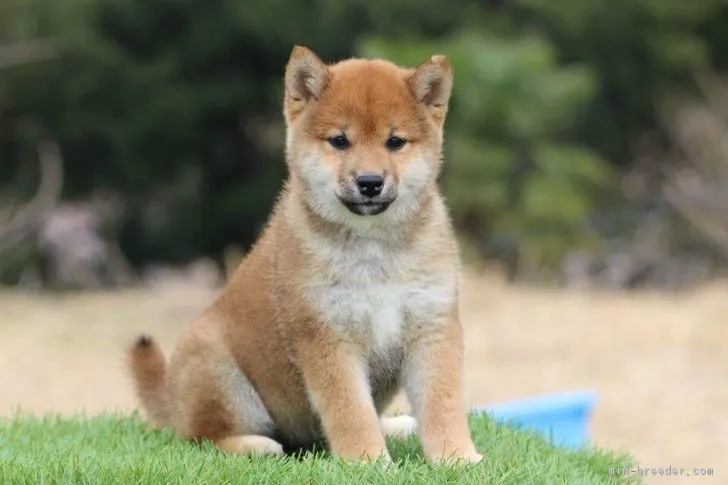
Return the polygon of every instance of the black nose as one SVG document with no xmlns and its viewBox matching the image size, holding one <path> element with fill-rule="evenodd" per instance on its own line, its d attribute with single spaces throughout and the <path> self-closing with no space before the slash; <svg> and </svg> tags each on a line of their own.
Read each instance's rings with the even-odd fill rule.
<svg viewBox="0 0 728 485">
<path fill-rule="evenodd" d="M 355 181 L 358 187 L 360 194 L 366 197 L 373 197 L 380 194 L 384 185 L 384 179 L 382 176 L 374 174 L 364 174 L 356 177 Z"/>
</svg>

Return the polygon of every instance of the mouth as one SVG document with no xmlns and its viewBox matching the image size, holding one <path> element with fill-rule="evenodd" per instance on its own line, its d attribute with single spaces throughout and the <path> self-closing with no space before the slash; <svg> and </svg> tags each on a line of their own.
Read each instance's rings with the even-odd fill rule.
<svg viewBox="0 0 728 485">
<path fill-rule="evenodd" d="M 386 202 L 378 201 L 379 202 L 371 201 L 361 202 L 345 201 L 341 201 L 349 211 L 357 215 L 365 216 L 369 216 L 381 214 L 388 208 L 392 201 L 384 201 Z"/>
</svg>

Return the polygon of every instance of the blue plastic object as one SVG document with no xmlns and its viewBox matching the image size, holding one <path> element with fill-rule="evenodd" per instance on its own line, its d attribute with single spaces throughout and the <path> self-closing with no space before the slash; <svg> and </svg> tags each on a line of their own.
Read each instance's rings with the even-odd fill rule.
<svg viewBox="0 0 728 485">
<path fill-rule="evenodd" d="M 518 427 L 530 429 L 543 434 L 553 445 L 571 448 L 579 448 L 589 443 L 589 433 L 588 424 L 590 415 L 596 401 L 596 394 L 592 391 L 585 390 L 545 395 L 508 402 L 474 408 L 473 412 L 480 413 L 485 412 L 500 422 Z"/>
</svg>

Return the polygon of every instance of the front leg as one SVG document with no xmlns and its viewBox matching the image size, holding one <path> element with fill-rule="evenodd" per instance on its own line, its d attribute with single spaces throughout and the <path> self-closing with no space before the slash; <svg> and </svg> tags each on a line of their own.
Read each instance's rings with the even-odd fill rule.
<svg viewBox="0 0 728 485">
<path fill-rule="evenodd" d="M 385 440 L 380 427 L 379 418 L 373 402 L 360 350 L 357 346 L 337 340 L 331 333 L 323 329 L 315 335 L 299 339 L 295 347 L 298 361 L 312 405 L 320 417 L 325 435 L 332 453 L 346 460 L 358 460 L 369 461 L 381 458 L 387 461 L 391 460 L 386 448 Z"/>
<path fill-rule="evenodd" d="M 478 463 L 483 457 L 475 449 L 467 422 L 463 380 L 463 348 L 462 331 L 455 308 L 448 314 L 439 318 L 433 325 L 425 326 L 425 330 L 409 343 L 404 370 L 404 387 L 418 424 L 418 432 L 425 456 L 431 463 L 457 459 L 472 463 Z"/>
</svg>

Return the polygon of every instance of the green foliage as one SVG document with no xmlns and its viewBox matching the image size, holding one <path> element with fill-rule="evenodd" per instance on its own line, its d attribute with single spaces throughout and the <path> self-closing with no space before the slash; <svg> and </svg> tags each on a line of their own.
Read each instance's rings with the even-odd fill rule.
<svg viewBox="0 0 728 485">
<path fill-rule="evenodd" d="M 38 128 L 56 139 L 62 147 L 67 173 L 65 198 L 84 197 L 103 187 L 122 193 L 129 205 L 121 233 L 123 250 L 137 265 L 153 260 L 182 261 L 202 255 L 219 257 L 227 244 L 250 245 L 266 219 L 284 174 L 281 105 L 281 75 L 292 45 L 308 45 L 330 62 L 356 54 L 383 56 L 413 66 L 436 52 L 449 54 L 457 74 L 447 140 L 448 162 L 443 182 L 459 229 L 487 255 L 525 262 L 531 268 L 555 267 L 567 247 L 594 243 L 586 222 L 597 213 L 602 215 L 620 204 L 603 204 L 617 169 L 628 168 L 634 159 L 633 145 L 645 133 L 661 132 L 655 106 L 662 93 L 676 85 L 689 86 L 691 72 L 707 64 L 728 67 L 728 5 L 721 1 L 643 0 L 628 1 L 524 0 L 493 8 L 494 2 L 414 0 L 392 1 L 274 0 L 264 2 L 183 0 L 152 2 L 137 0 L 7 0 L 0 3 L 0 45 L 20 40 L 52 37 L 60 51 L 56 60 L 0 70 L 0 185 L 9 188 L 1 193 L 28 197 L 36 180 L 30 171 Z"/>
<path fill-rule="evenodd" d="M 62 145 L 67 174 L 65 197 L 82 197 L 101 187 L 120 191 L 129 203 L 122 234 L 122 247 L 136 264 L 151 260 L 184 261 L 202 254 L 219 257 L 229 243 L 251 244 L 267 217 L 284 174 L 281 109 L 283 68 L 293 44 L 308 45 L 324 58 L 334 60 L 351 55 L 353 41 L 374 22 L 382 23 L 383 32 L 402 30 L 401 22 L 386 21 L 390 2 L 338 2 L 322 0 L 293 3 L 289 1 L 253 2 L 227 1 L 212 3 L 192 0 L 150 3 L 142 0 L 94 0 L 53 3 L 52 13 L 47 0 L 29 0 L 8 10 L 26 16 L 29 24 L 47 19 L 46 34 L 52 32 L 63 53 L 57 61 L 15 69 L 6 75 L 10 106 L 0 123 L 8 124 L 0 142 L 0 157 L 11 162 L 0 168 L 0 182 L 10 182 L 16 168 L 29 162 L 35 140 L 22 129 L 29 119 L 36 122 Z M 468 8 L 454 9 L 431 2 L 407 1 L 397 7 L 414 11 L 406 24 L 420 35 L 435 35 L 462 19 Z"/>
<path fill-rule="evenodd" d="M 570 143 L 566 135 L 573 129 L 573 122 L 591 99 L 596 87 L 594 76 L 582 66 L 559 67 L 556 63 L 555 52 L 548 42 L 535 37 L 513 40 L 466 33 L 435 43 L 411 42 L 390 42 L 380 39 L 370 39 L 362 43 L 361 52 L 368 56 L 383 57 L 409 65 L 416 65 L 434 52 L 447 54 L 455 71 L 455 84 L 446 135 L 447 158 L 444 185 L 451 208 L 461 226 L 466 225 L 470 235 L 483 242 L 488 253 L 511 252 L 511 256 L 537 269 L 542 266 L 553 267 L 571 246 L 588 243 L 590 235 L 585 221 L 595 208 L 592 195 L 595 190 L 607 186 L 610 180 L 610 170 L 604 160 L 587 148 Z"/>
<path fill-rule="evenodd" d="M 471 418 L 475 444 L 485 454 L 485 461 L 474 467 L 433 467 L 424 463 L 416 439 L 387 441 L 396 463 L 391 470 L 374 465 L 345 464 L 320 451 L 282 458 L 262 457 L 241 457 L 220 453 L 209 443 L 197 446 L 176 437 L 170 430 L 151 433 L 138 418 L 106 415 L 91 419 L 48 417 L 44 418 L 24 417 L 0 422 L 0 473 L 5 483 L 20 484 L 51 483 L 142 483 L 147 484 L 188 483 L 209 483 L 274 484 L 307 483 L 436 484 L 455 483 L 480 485 L 486 483 L 513 484 L 577 483 L 584 484 L 636 483 L 635 479 L 629 480 L 609 473 L 610 467 L 631 467 L 635 462 L 630 456 L 594 449 L 571 452 L 552 447 L 541 438 L 493 423 L 485 418 Z"/>
<path fill-rule="evenodd" d="M 516 25 L 539 30 L 553 40 L 558 51 L 560 61 L 581 63 L 589 67 L 600 81 L 599 90 L 576 133 L 614 163 L 623 166 L 629 165 L 634 159 L 634 137 L 658 126 L 655 105 L 662 92 L 677 83 L 689 83 L 691 72 L 707 63 L 717 54 L 725 50 L 725 44 L 710 44 L 711 38 L 702 32 L 707 24 L 721 18 L 724 26 L 728 13 L 727 5 L 721 0 L 704 0 L 697 2 L 685 2 L 681 0 L 639 0 L 601 1 L 562 0 L 557 2 L 546 0 L 522 0 L 514 9 L 513 15 Z"/>
</svg>

